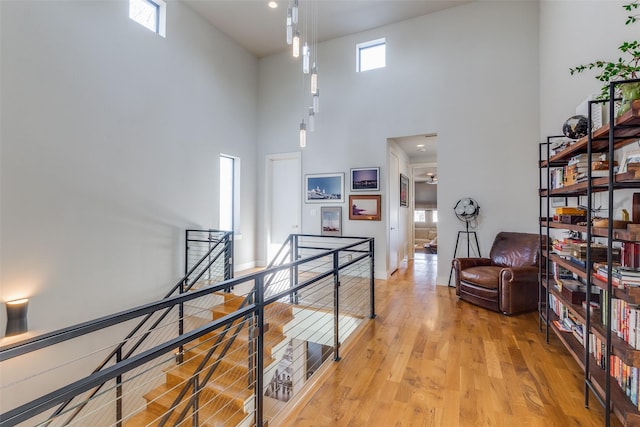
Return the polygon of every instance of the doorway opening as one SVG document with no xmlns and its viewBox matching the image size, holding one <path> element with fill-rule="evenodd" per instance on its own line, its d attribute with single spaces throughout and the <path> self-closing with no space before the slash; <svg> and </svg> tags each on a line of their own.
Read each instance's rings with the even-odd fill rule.
<svg viewBox="0 0 640 427">
<path fill-rule="evenodd" d="M 407 155 L 411 173 L 411 186 L 412 190 L 411 205 L 411 223 L 413 256 L 414 260 L 432 262 L 437 266 L 438 244 L 438 190 L 437 134 L 433 133 L 400 138 L 395 140 Z"/>
</svg>

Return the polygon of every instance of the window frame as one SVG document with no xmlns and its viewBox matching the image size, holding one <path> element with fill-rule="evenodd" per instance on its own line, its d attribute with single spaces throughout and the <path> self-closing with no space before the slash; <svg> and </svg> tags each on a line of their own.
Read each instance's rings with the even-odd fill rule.
<svg viewBox="0 0 640 427">
<path fill-rule="evenodd" d="M 386 67 L 386 38 L 384 37 L 373 40 L 356 44 L 356 71 L 357 73 L 369 71 Z M 385 49 L 385 60 L 383 66 L 372 68 L 368 68 L 362 71 L 362 65 L 361 56 L 362 52 L 372 48 L 378 47 L 383 45 Z"/>
<path fill-rule="evenodd" d="M 165 1 L 161 0 L 135 0 L 136 1 L 143 2 L 148 4 L 155 8 L 155 29 L 150 28 L 143 23 L 139 21 L 134 17 L 131 14 L 132 5 L 134 0 L 130 0 L 129 1 L 129 18 L 140 25 L 149 30 L 163 37 L 166 37 L 166 5 Z"/>
<path fill-rule="evenodd" d="M 240 217 L 240 173 L 241 161 L 239 157 L 226 154 L 220 153 L 218 158 L 219 166 L 219 195 L 218 199 L 219 205 L 218 211 L 219 215 L 218 220 L 218 229 L 222 230 L 221 222 L 222 214 L 222 187 L 222 167 L 221 163 L 223 158 L 231 160 L 231 228 L 224 231 L 233 231 L 235 240 L 241 238 Z"/>
</svg>

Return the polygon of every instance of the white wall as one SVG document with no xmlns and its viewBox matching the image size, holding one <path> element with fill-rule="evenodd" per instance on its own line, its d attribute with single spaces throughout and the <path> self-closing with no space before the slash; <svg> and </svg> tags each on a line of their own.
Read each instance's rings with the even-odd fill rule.
<svg viewBox="0 0 640 427">
<path fill-rule="evenodd" d="M 571 76 L 569 72 L 569 68 L 597 60 L 614 61 L 621 55 L 617 48 L 624 41 L 637 40 L 640 29 L 640 23 L 624 26 L 628 14 L 621 6 L 629 1 L 602 0 L 600 1 L 541 1 L 540 6 L 540 128 L 542 136 L 562 134 L 562 126 L 565 120 L 575 114 L 576 107 L 590 94 L 599 94 L 602 83 L 594 78 L 599 72 L 593 70 Z"/>
<path fill-rule="evenodd" d="M 128 19 L 128 0 L 86 1 L 1 1 L 2 85 L 1 162 L 1 301 L 30 296 L 29 323 L 34 333 L 51 330 L 157 299 L 169 290 L 183 272 L 184 230 L 189 227 L 212 228 L 218 226 L 218 157 L 221 152 L 242 158 L 242 240 L 236 242 L 236 265 L 254 261 L 256 160 L 254 153 L 257 117 L 257 60 L 180 2 L 168 2 L 166 40 Z M 5 310 L 1 308 L 0 330 L 5 328 Z"/>
<path fill-rule="evenodd" d="M 437 192 L 438 184 L 428 184 L 425 182 L 414 182 L 415 208 L 437 208 Z"/>
<path fill-rule="evenodd" d="M 317 115 L 316 132 L 308 138 L 307 146 L 302 152 L 304 173 L 348 172 L 351 167 L 381 166 L 383 203 L 387 203 L 386 138 L 438 132 L 439 222 L 439 284 L 446 284 L 457 231 L 462 225 L 444 207 L 453 206 L 460 197 L 471 196 L 478 200 L 482 208 L 479 232 L 481 248 L 486 251 L 498 230 L 537 231 L 537 144 L 539 140 L 538 25 L 538 3 L 534 1 L 511 2 L 485 1 L 466 5 L 392 25 L 322 43 L 319 47 L 319 86 L 321 90 L 321 112 Z M 284 53 L 261 59 L 259 65 L 259 155 L 296 150 L 298 124 L 305 110 L 300 64 Z M 355 72 L 355 43 L 385 37 L 387 44 L 387 68 L 359 74 Z M 349 235 L 368 235 L 376 238 L 376 277 L 385 277 L 386 221 L 378 223 L 345 220 L 344 232 Z M 303 207 L 303 232 L 318 232 L 309 204 Z"/>
</svg>

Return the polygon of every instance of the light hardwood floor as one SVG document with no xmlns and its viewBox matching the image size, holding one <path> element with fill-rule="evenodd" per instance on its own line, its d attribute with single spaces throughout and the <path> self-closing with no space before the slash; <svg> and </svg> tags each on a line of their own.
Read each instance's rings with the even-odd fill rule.
<svg viewBox="0 0 640 427">
<path fill-rule="evenodd" d="M 326 380 L 316 387 L 308 399 L 277 425 L 296 426 L 604 426 L 603 409 L 592 395 L 590 409 L 584 408 L 583 377 L 577 365 L 555 337 L 547 344 L 543 333 L 539 332 L 536 313 L 507 317 L 457 300 L 455 289 L 435 285 L 435 267 L 434 256 L 410 262 L 409 267 L 395 273 L 390 281 L 378 281 L 376 298 L 378 317 L 348 350 L 340 361 L 329 366 Z M 612 426 L 622 425 L 612 415 Z"/>
</svg>

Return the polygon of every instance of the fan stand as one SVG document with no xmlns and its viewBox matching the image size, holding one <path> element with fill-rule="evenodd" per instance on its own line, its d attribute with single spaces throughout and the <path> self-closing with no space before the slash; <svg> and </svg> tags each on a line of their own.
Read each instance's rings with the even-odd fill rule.
<svg viewBox="0 0 640 427">
<path fill-rule="evenodd" d="M 478 255 L 476 256 L 481 257 L 480 252 L 476 231 L 469 231 L 469 221 L 465 221 L 466 223 L 466 231 L 458 231 L 456 243 L 454 251 L 454 260 L 456 257 L 458 248 L 461 236 L 461 234 L 466 234 L 467 246 L 467 258 L 470 257 L 470 252 L 471 244 L 470 235 L 473 235 L 475 242 L 476 250 Z M 448 283 L 448 287 L 451 287 L 451 282 L 453 271 L 453 264 L 450 270 L 450 273 Z"/>
</svg>

